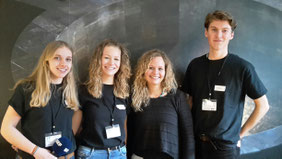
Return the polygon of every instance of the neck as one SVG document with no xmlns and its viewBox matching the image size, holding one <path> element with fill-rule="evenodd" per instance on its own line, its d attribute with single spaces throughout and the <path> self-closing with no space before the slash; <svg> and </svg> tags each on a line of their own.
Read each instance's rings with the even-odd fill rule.
<svg viewBox="0 0 282 159">
<path fill-rule="evenodd" d="M 228 52 L 227 49 L 223 51 L 221 50 L 210 50 L 210 52 L 208 54 L 208 59 L 211 60 L 217 60 L 222 59 L 227 56 Z"/>
<path fill-rule="evenodd" d="M 150 86 L 148 87 L 149 91 L 149 96 L 152 98 L 156 98 L 160 97 L 160 96 L 162 93 L 162 89 L 160 85 L 152 85 L 154 86 Z"/>
<path fill-rule="evenodd" d="M 51 82 L 53 84 L 61 84 L 63 80 L 64 79 L 60 78 L 58 79 L 54 79 L 56 80 L 52 79 Z"/>
<path fill-rule="evenodd" d="M 102 82 L 103 84 L 112 85 L 114 84 L 114 78 L 115 77 L 111 76 L 102 75 Z"/>
</svg>

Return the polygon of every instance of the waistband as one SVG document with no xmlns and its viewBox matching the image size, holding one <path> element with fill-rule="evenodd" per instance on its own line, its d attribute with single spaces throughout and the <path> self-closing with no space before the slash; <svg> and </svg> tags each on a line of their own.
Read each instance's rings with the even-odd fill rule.
<svg viewBox="0 0 282 159">
<path fill-rule="evenodd" d="M 58 159 L 72 159 L 70 158 L 74 157 L 74 152 L 71 153 L 64 156 L 59 157 Z"/>
<path fill-rule="evenodd" d="M 82 145 L 80 146 L 86 149 L 89 149 L 91 151 L 103 150 L 107 151 L 111 151 L 118 150 L 125 146 L 125 144 L 123 143 L 120 145 L 107 148 L 99 148 L 91 147 Z"/>
</svg>

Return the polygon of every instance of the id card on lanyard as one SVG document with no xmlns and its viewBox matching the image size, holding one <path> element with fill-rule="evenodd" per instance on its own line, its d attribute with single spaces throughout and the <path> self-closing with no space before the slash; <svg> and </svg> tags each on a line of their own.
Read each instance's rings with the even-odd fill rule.
<svg viewBox="0 0 282 159">
<path fill-rule="evenodd" d="M 111 122 L 110 125 L 105 127 L 106 135 L 107 139 L 116 138 L 114 137 L 119 137 L 121 136 L 121 132 L 119 124 L 114 124 L 114 115 L 113 115 L 115 110 L 115 106 L 116 107 L 120 108 L 122 106 L 117 106 L 116 103 L 116 98 L 114 95 L 114 99 L 113 110 L 111 111 L 110 107 L 107 105 L 103 97 L 102 100 L 102 101 L 105 106 L 106 106 L 110 113 L 111 118 Z"/>
<path fill-rule="evenodd" d="M 209 62 L 207 74 L 207 79 L 208 91 L 209 91 L 208 95 L 208 99 L 202 99 L 202 110 L 205 111 L 217 111 L 217 99 L 212 99 L 212 92 L 217 91 L 222 91 L 224 92 L 226 88 L 226 86 L 222 85 L 214 85 L 216 84 L 212 83 L 210 78 L 209 77 L 211 64 L 210 66 L 210 60 Z M 216 81 L 219 77 L 220 76 L 225 64 L 228 57 L 228 53 L 224 60 L 220 68 L 214 81 Z M 206 57 L 208 58 L 208 53 Z M 212 90 L 213 88 L 214 86 L 214 90 Z"/>
<path fill-rule="evenodd" d="M 53 146 L 54 142 L 58 139 L 62 137 L 62 132 L 60 131 L 55 131 L 56 126 L 55 123 L 55 122 L 60 111 L 62 106 L 62 101 L 60 101 L 59 106 L 59 107 L 56 113 L 54 112 L 53 107 L 53 103 L 49 103 L 52 105 L 50 105 L 51 113 L 51 125 L 52 123 L 51 132 L 49 133 L 45 133 L 45 147 L 49 147 Z"/>
</svg>

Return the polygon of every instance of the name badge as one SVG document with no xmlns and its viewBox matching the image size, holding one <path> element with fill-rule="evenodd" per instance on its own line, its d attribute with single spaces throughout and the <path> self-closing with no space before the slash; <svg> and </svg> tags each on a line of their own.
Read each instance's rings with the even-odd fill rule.
<svg viewBox="0 0 282 159">
<path fill-rule="evenodd" d="M 203 99 L 202 102 L 202 110 L 205 111 L 216 111 L 217 109 L 217 103 L 216 99 Z"/>
<path fill-rule="evenodd" d="M 226 88 L 226 86 L 222 85 L 215 85 L 214 88 L 215 91 L 218 91 L 225 92 Z"/>
<path fill-rule="evenodd" d="M 117 104 L 116 107 L 120 110 L 125 110 L 127 108 L 122 104 Z"/>
<path fill-rule="evenodd" d="M 107 140 L 108 139 L 113 138 L 121 136 L 121 132 L 119 124 L 113 124 L 115 125 L 105 127 L 106 131 Z"/>
<path fill-rule="evenodd" d="M 56 140 L 62 137 L 62 132 L 55 132 L 53 133 L 49 133 L 45 134 L 45 147 L 49 147 L 54 145 L 52 144 L 54 144 Z"/>
</svg>

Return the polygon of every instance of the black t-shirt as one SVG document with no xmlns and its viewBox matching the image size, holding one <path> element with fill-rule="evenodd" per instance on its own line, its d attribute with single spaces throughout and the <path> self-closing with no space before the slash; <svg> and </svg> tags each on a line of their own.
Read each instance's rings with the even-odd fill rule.
<svg viewBox="0 0 282 159">
<path fill-rule="evenodd" d="M 53 111 L 53 118 L 55 126 L 54 132 L 62 132 L 62 136 L 66 137 L 71 140 L 72 144 L 72 149 L 71 147 L 70 153 L 74 151 L 76 147 L 75 141 L 72 129 L 72 122 L 73 110 L 66 108 L 66 104 L 62 99 L 62 92 L 61 85 L 55 85 L 51 84 L 51 97 L 49 101 L 45 107 L 30 107 L 29 102 L 30 104 L 31 96 L 33 89 L 28 89 L 28 84 L 20 84 L 16 89 L 12 97 L 8 102 L 21 117 L 21 130 L 22 134 L 32 142 L 37 145 L 44 148 L 45 146 L 45 134 L 52 132 L 52 109 Z M 24 152 L 20 151 L 20 155 L 24 158 L 33 158 L 32 156 Z M 46 148 L 51 150 L 51 147 Z"/>
<path fill-rule="evenodd" d="M 151 98 L 148 106 L 143 108 L 143 111 L 139 112 L 133 112 L 132 110 L 128 117 L 128 144 L 127 142 L 129 156 L 133 153 L 139 156 L 149 155 L 153 153 L 158 153 L 162 152 L 167 154 L 176 159 L 181 158 L 181 159 L 194 158 L 194 145 L 193 126 L 191 113 L 186 99 L 186 95 L 182 91 L 178 90 L 176 94 L 170 93 L 163 97 L 155 98 Z"/>
<path fill-rule="evenodd" d="M 82 130 L 80 134 L 80 140 L 81 145 L 97 148 L 107 148 L 116 146 L 124 144 L 125 138 L 125 132 L 124 127 L 125 121 L 127 114 L 128 103 L 127 99 L 123 99 L 115 97 L 113 93 L 113 85 L 103 85 L 102 98 L 95 98 L 91 95 L 89 93 L 86 86 L 81 86 L 79 92 L 79 100 L 82 107 L 81 108 L 83 113 Z M 113 124 L 119 124 L 121 132 L 121 136 L 113 138 L 107 139 L 105 127 L 111 126 L 112 116 L 114 120 Z"/>
<path fill-rule="evenodd" d="M 225 59 L 211 61 L 204 55 L 193 60 L 188 66 L 183 84 L 182 90 L 189 94 L 193 99 L 192 115 L 193 115 L 194 128 L 195 136 L 199 136 L 201 134 L 206 134 L 213 138 L 225 141 L 232 143 L 236 143 L 239 139 L 245 98 L 247 94 L 251 99 L 256 99 L 264 95 L 267 91 L 263 84 L 260 80 L 252 64 L 234 54 L 229 54 Z M 217 111 L 202 111 L 202 101 L 209 98 L 209 91 L 211 94 L 211 99 L 215 99 L 217 102 Z M 209 88 L 209 84 L 210 82 L 210 90 Z"/>
</svg>

